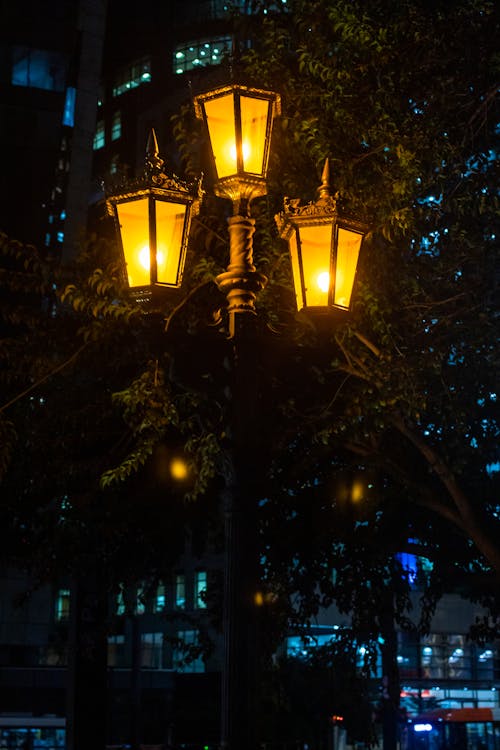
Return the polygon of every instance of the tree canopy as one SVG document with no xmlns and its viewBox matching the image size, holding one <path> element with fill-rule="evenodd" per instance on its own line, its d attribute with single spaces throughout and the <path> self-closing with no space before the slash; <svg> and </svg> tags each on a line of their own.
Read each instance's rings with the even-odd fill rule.
<svg viewBox="0 0 500 750">
<path fill-rule="evenodd" d="M 497 483 L 488 469 L 498 463 L 498 398 L 496 380 L 498 365 L 498 221 L 499 59 L 496 40 L 499 28 L 498 8 L 493 3 L 353 2 L 299 2 L 288 3 L 284 12 L 266 15 L 258 44 L 244 57 L 255 80 L 282 93 L 284 113 L 274 138 L 271 189 L 297 197 L 312 192 L 325 157 L 331 158 L 335 186 L 351 211 L 369 216 L 372 230 L 363 259 L 354 314 L 348 324 L 332 334 L 331 357 L 310 377 L 319 397 L 315 410 L 291 395 L 289 411 L 307 415 L 318 443 L 346 449 L 390 480 L 402 505 L 429 509 L 477 547 L 476 565 L 499 571 Z M 266 300 L 273 296 L 277 275 L 272 273 Z M 329 397 L 319 398 L 325 384 Z"/>
</svg>

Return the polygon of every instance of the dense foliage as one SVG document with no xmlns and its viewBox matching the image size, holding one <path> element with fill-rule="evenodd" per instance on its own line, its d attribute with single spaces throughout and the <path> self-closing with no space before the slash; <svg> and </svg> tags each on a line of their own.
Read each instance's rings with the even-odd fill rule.
<svg viewBox="0 0 500 750">
<path fill-rule="evenodd" d="M 430 510 L 463 538 L 477 547 L 467 566 L 500 570 L 496 484 L 487 469 L 498 462 L 498 400 L 496 374 L 498 367 L 498 179 L 499 103 L 498 8 L 492 3 L 460 2 L 429 5 L 418 2 L 299 2 L 287 3 L 287 11 L 265 17 L 259 45 L 245 56 L 254 81 L 282 92 L 284 112 L 274 140 L 273 190 L 313 197 L 311 175 L 318 175 L 325 157 L 331 157 L 335 184 L 351 211 L 369 216 L 373 230 L 364 257 L 354 315 L 350 323 L 335 332 L 335 343 L 316 371 L 309 371 L 318 399 L 315 406 L 290 394 L 288 412 L 308 416 L 297 423 L 305 436 L 310 428 L 315 440 L 338 454 L 339 445 L 390 482 L 390 492 L 378 485 L 381 495 L 398 497 L 400 507 L 411 505 L 411 515 L 418 517 L 418 508 Z M 274 296 L 273 281 L 282 281 L 272 274 L 266 300 Z M 294 444 L 301 453 L 305 446 L 297 439 Z M 316 335 L 307 328 L 308 341 Z"/>
</svg>

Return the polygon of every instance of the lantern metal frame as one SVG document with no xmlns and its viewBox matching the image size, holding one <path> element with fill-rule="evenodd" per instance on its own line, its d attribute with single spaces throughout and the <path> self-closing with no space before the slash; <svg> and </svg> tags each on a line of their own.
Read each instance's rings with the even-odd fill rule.
<svg viewBox="0 0 500 750">
<path fill-rule="evenodd" d="M 322 174 L 322 182 L 318 189 L 318 199 L 301 206 L 299 199 L 284 198 L 284 210 L 274 217 L 280 237 L 287 242 L 290 256 L 292 256 L 290 240 L 295 235 L 296 244 L 298 280 L 296 272 L 292 273 L 298 309 L 314 313 L 335 313 L 344 314 L 349 312 L 354 286 L 356 282 L 357 268 L 364 239 L 369 229 L 368 224 L 360 219 L 347 216 L 339 211 L 339 193 L 332 194 L 330 183 L 330 173 L 329 160 L 326 159 Z M 300 233 L 304 227 L 325 226 L 331 227 L 331 239 L 329 247 L 324 251 L 329 257 L 328 265 L 329 285 L 327 296 L 327 305 L 307 305 L 308 292 L 304 276 L 304 265 Z M 360 235 L 360 243 L 352 285 L 350 289 L 349 302 L 347 306 L 335 302 L 335 284 L 337 267 L 339 240 L 339 232 L 343 229 L 350 233 Z"/>
<path fill-rule="evenodd" d="M 124 280 L 138 299 L 148 299 L 152 288 L 163 288 L 174 289 L 181 286 L 192 218 L 197 215 L 203 192 L 201 187 L 202 177 L 190 182 L 181 180 L 175 175 L 168 176 L 164 171 L 164 161 L 160 158 L 155 131 L 152 129 L 149 135 L 146 150 L 145 168 L 143 174 L 111 188 L 108 192 L 106 203 L 108 213 L 113 216 L 119 241 Z M 127 270 L 127 258 L 125 252 L 119 213 L 119 206 L 144 199 L 148 200 L 148 225 L 149 267 L 150 280 L 148 284 L 130 285 Z M 158 280 L 157 243 L 157 203 L 185 206 L 185 211 L 180 246 L 174 250 L 178 256 L 176 266 L 176 280 L 172 283 Z"/>
</svg>

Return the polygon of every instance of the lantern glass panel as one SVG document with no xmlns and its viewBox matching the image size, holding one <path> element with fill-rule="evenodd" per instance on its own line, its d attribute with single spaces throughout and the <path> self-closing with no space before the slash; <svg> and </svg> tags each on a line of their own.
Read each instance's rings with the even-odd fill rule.
<svg viewBox="0 0 500 750">
<path fill-rule="evenodd" d="M 268 100 L 242 95 L 240 99 L 242 142 L 242 158 L 244 171 L 257 175 L 263 175 L 265 168 L 265 152 L 268 117 L 270 103 Z"/>
<path fill-rule="evenodd" d="M 307 307 L 328 307 L 331 273 L 330 263 L 332 240 L 332 223 L 300 227 L 300 235 L 303 275 L 304 280 L 306 303 Z"/>
<path fill-rule="evenodd" d="M 348 309 L 350 304 L 351 297 L 363 235 L 357 232 L 351 231 L 339 226 L 338 233 L 338 241 L 336 260 L 335 277 L 334 304 L 341 307 Z"/>
<path fill-rule="evenodd" d="M 117 203 L 116 206 L 127 273 L 130 287 L 148 286 L 150 282 L 149 220 L 149 199 L 145 197 L 137 200 Z"/>
<path fill-rule="evenodd" d="M 186 204 L 161 201 L 156 200 L 157 262 L 157 283 L 174 286 L 178 285 L 182 271 L 180 264 L 181 256 L 183 249 L 182 244 L 186 213 Z"/>
<path fill-rule="evenodd" d="M 204 104 L 206 118 L 218 179 L 237 174 L 237 159 L 233 92 L 225 95 L 206 100 Z"/>
</svg>

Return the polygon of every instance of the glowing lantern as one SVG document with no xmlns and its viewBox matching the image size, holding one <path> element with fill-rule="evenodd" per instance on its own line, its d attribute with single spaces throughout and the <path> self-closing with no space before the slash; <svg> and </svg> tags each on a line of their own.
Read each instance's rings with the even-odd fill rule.
<svg viewBox="0 0 500 750">
<path fill-rule="evenodd" d="M 199 183 L 188 184 L 163 173 L 163 160 L 159 158 L 156 137 L 153 130 L 148 138 L 145 175 L 129 185 L 127 191 L 109 196 L 107 202 L 115 218 L 121 245 L 128 283 L 132 290 L 151 286 L 178 287 L 181 283 L 192 215 L 197 209 L 201 193 Z"/>
<path fill-rule="evenodd" d="M 229 85 L 197 96 L 194 101 L 196 116 L 204 122 L 208 132 L 216 175 L 216 184 L 214 189 L 217 195 L 229 198 L 234 201 L 247 200 L 266 193 L 266 178 L 271 134 L 274 116 L 280 114 L 280 96 L 275 93 L 237 85 Z"/>
<path fill-rule="evenodd" d="M 349 310 L 358 261 L 363 239 L 367 231 L 367 227 L 364 223 L 340 215 L 337 208 L 337 200 L 331 193 L 329 182 L 329 162 L 326 160 L 322 176 L 322 184 L 318 190 L 319 196 L 317 201 L 300 207 L 299 202 L 285 199 L 284 211 L 275 217 L 280 236 L 288 242 L 298 309 L 325 311 L 329 309 Z"/>
</svg>

